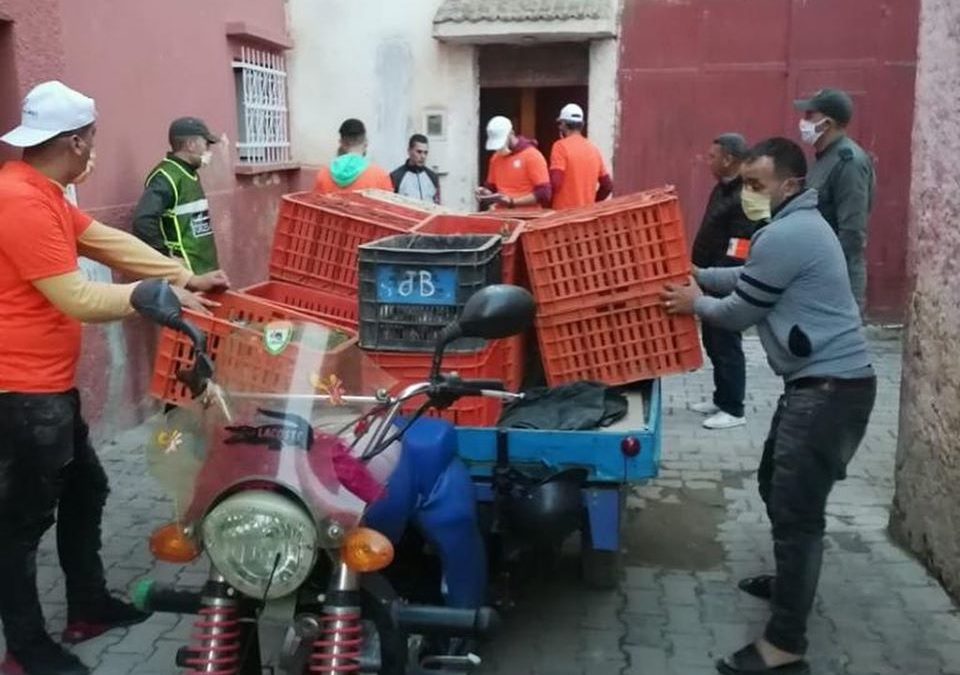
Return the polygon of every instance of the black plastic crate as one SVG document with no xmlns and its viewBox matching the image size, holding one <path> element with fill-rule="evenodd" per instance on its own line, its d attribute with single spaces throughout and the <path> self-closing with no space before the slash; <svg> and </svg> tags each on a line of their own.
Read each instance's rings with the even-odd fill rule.
<svg viewBox="0 0 960 675">
<path fill-rule="evenodd" d="M 500 283 L 502 276 L 501 237 L 496 235 L 443 235 L 403 234 L 385 238 L 359 246 L 359 273 L 360 343 L 363 348 L 405 351 L 433 351 L 440 330 L 457 317 L 468 299 L 477 291 L 491 284 Z M 473 351 L 485 347 L 485 341 L 478 339 L 461 339 L 448 346 L 449 351 Z"/>
</svg>

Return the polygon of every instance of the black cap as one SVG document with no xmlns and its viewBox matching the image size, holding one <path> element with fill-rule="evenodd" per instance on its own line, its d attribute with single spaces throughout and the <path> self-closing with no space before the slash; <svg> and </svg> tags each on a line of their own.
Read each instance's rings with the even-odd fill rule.
<svg viewBox="0 0 960 675">
<path fill-rule="evenodd" d="M 809 99 L 796 100 L 794 104 L 796 109 L 804 112 L 811 111 L 819 112 L 842 125 L 848 124 L 853 117 L 853 102 L 850 96 L 844 91 L 835 89 L 822 89 Z"/>
<path fill-rule="evenodd" d="M 194 136 L 201 136 L 211 143 L 217 143 L 219 138 L 211 133 L 207 126 L 201 119 L 193 117 L 185 117 L 174 120 L 171 124 L 169 130 L 169 138 L 172 145 L 173 139 L 178 138 Z"/>
</svg>

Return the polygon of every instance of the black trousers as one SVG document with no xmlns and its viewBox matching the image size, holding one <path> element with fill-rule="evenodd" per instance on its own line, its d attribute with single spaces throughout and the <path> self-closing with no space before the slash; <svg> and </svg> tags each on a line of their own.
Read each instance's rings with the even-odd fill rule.
<svg viewBox="0 0 960 675">
<path fill-rule="evenodd" d="M 776 574 L 771 602 L 772 614 L 764 636 L 773 645 L 788 652 L 799 654 L 806 652 L 806 623 L 814 602 L 822 563 L 826 503 L 835 481 L 846 478 L 846 469 L 864 436 L 876 396 L 876 378 L 856 380 L 811 379 L 788 384 L 775 412 L 759 469 L 759 488 L 772 525 Z"/>
<path fill-rule="evenodd" d="M 36 558 L 39 542 L 46 530 L 56 521 L 58 555 L 66 580 L 68 606 L 71 610 L 100 600 L 106 592 L 103 566 L 100 557 L 102 512 L 109 491 L 107 477 L 89 440 L 89 430 L 81 416 L 79 393 L 72 390 L 61 394 L 0 393 L 0 614 L 8 647 L 13 651 L 43 635 L 45 628 L 36 582 Z"/>
<path fill-rule="evenodd" d="M 721 410 L 735 417 L 743 417 L 746 378 L 745 359 L 742 347 L 742 337 L 740 333 L 726 330 L 708 324 L 704 322 L 701 326 L 702 337 L 705 350 L 713 365 L 714 390 L 713 403 Z"/>
</svg>

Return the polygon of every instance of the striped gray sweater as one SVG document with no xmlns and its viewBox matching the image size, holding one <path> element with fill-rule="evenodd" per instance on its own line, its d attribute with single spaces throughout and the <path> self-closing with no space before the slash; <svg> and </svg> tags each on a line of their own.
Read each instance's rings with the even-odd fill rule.
<svg viewBox="0 0 960 675">
<path fill-rule="evenodd" d="M 720 298 L 704 296 L 695 301 L 695 312 L 703 321 L 736 332 L 755 324 L 772 369 L 788 381 L 810 376 L 861 377 L 871 373 L 871 361 L 858 309 L 852 293 L 842 249 L 836 235 L 818 211 L 818 198 L 816 190 L 807 190 L 786 204 L 767 226 L 757 231 L 752 238 L 749 256 L 742 267 L 703 269 L 696 278 L 704 289 L 724 295 Z"/>
</svg>

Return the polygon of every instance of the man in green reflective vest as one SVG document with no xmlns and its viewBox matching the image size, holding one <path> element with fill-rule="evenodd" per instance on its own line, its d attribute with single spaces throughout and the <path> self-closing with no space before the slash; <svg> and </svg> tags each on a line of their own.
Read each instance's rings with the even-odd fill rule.
<svg viewBox="0 0 960 675">
<path fill-rule="evenodd" d="M 219 269 L 215 239 L 208 206 L 197 169 L 208 164 L 212 156 L 210 148 L 218 139 L 201 119 L 186 116 L 172 122 L 169 131 L 171 151 L 149 174 L 144 191 L 134 214 L 133 233 L 157 251 L 182 260 L 186 268 L 196 276 Z"/>
</svg>

